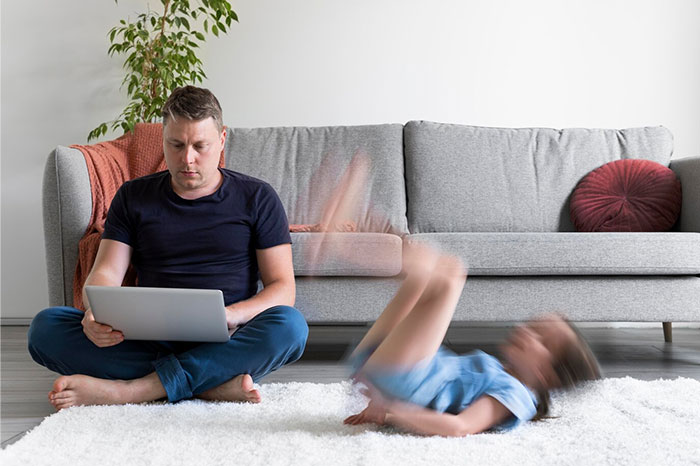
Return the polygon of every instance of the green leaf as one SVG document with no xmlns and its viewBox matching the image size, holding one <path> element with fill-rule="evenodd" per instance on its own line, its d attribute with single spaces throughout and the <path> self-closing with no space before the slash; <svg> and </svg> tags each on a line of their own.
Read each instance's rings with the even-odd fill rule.
<svg viewBox="0 0 700 466">
<path fill-rule="evenodd" d="M 138 121 L 157 121 L 160 117 L 160 110 L 173 88 L 188 84 L 202 83 L 206 76 L 202 68 L 202 60 L 196 55 L 202 43 L 206 42 L 210 27 L 213 35 L 218 37 L 220 33 L 226 33 L 231 26 L 232 21 L 239 21 L 228 0 L 199 0 L 199 4 L 191 9 L 191 0 L 160 0 L 161 5 L 169 5 L 161 14 L 145 6 L 146 12 L 137 15 L 133 23 L 123 19 L 108 32 L 109 42 L 108 53 L 111 57 L 115 54 L 125 55 L 123 66 L 125 73 L 119 89 L 126 89 L 129 99 L 128 103 L 117 119 L 99 126 L 90 132 L 89 137 L 94 139 L 107 132 L 110 126 L 114 130 L 130 131 Z"/>
<path fill-rule="evenodd" d="M 89 134 L 87 140 L 90 141 L 98 138 L 102 135 L 106 134 L 106 133 L 108 129 L 107 123 L 101 123 L 98 127 L 94 128 Z"/>
</svg>

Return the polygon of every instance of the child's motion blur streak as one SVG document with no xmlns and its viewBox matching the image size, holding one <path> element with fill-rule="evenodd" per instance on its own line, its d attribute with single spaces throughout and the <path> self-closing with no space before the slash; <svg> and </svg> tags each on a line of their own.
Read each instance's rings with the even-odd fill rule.
<svg viewBox="0 0 700 466">
<path fill-rule="evenodd" d="M 466 280 L 466 271 L 460 259 L 438 253 L 427 246 L 405 242 L 403 258 L 403 281 L 398 291 L 350 357 L 355 370 L 354 378 L 367 386 L 370 401 L 366 409 L 345 419 L 346 424 L 374 423 L 379 425 L 390 424 L 412 432 L 429 435 L 460 436 L 481 432 L 495 427 L 510 428 L 528 420 L 539 419 L 547 415 L 549 408 L 549 392 L 554 389 L 571 387 L 582 381 L 598 378 L 600 374 L 597 362 L 587 345 L 572 325 L 558 314 L 547 314 L 515 329 L 502 348 L 503 364 L 496 358 L 480 351 L 458 356 L 441 346 Z M 323 210 L 322 225 L 337 225 L 354 219 L 368 174 L 371 159 L 365 154 L 356 154 Z M 319 241 L 317 249 L 307 251 L 311 263 L 339 253 L 346 260 L 358 260 L 357 252 L 328 247 L 329 241 Z M 377 261 L 379 257 L 364 257 L 363 261 Z M 324 227 L 320 231 L 332 231 Z"/>
</svg>

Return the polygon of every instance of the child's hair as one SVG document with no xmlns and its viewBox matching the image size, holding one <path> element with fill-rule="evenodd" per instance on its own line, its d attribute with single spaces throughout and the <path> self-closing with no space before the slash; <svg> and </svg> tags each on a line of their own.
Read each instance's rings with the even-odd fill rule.
<svg viewBox="0 0 700 466">
<path fill-rule="evenodd" d="M 567 319 L 562 317 L 564 321 L 573 331 L 576 337 L 574 341 L 565 348 L 563 353 L 558 360 L 553 362 L 552 366 L 561 383 L 560 388 L 567 389 L 574 387 L 584 381 L 600 379 L 601 373 L 597 359 L 581 334 L 575 326 Z M 550 395 L 548 390 L 541 390 L 537 392 L 538 401 L 537 410 L 535 415 L 532 420 L 537 421 L 548 417 L 550 406 Z"/>
</svg>

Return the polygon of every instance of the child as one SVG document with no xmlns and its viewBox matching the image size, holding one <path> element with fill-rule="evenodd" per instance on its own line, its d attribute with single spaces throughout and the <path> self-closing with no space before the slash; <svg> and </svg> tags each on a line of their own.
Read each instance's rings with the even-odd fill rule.
<svg viewBox="0 0 700 466">
<path fill-rule="evenodd" d="M 511 428 L 525 421 L 540 419 L 548 414 L 549 390 L 574 386 L 580 381 L 600 378 L 600 373 L 596 359 L 577 331 L 560 315 L 550 314 L 516 328 L 502 347 L 503 365 L 495 358 L 479 350 L 459 356 L 440 346 L 467 278 L 459 259 L 439 255 L 425 246 L 409 245 L 407 249 L 406 275 L 401 287 L 349 358 L 354 368 L 354 378 L 367 385 L 370 402 L 363 411 L 347 418 L 344 422 L 353 425 L 368 423 L 393 425 L 418 434 L 449 436 L 461 436 L 478 433 L 493 428 Z"/>
</svg>

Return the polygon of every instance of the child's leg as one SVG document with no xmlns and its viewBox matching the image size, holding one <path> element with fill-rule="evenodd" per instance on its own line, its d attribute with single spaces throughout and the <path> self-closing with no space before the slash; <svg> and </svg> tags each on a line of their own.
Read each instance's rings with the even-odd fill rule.
<svg viewBox="0 0 700 466">
<path fill-rule="evenodd" d="M 414 307 L 386 336 L 376 350 L 368 360 L 365 366 L 376 366 L 380 367 L 395 366 L 411 366 L 426 358 L 434 355 L 440 347 L 447 329 L 450 323 L 465 282 L 466 276 L 464 268 L 458 259 L 443 255 L 439 260 L 431 278 Z"/>
<path fill-rule="evenodd" d="M 353 352 L 353 356 L 359 354 L 368 348 L 378 346 L 393 329 L 405 318 L 414 307 L 423 293 L 433 273 L 438 257 L 437 253 L 428 247 L 417 244 L 406 245 L 404 256 L 404 269 L 405 277 L 398 291 L 373 324 Z"/>
</svg>

